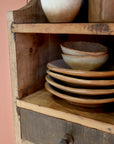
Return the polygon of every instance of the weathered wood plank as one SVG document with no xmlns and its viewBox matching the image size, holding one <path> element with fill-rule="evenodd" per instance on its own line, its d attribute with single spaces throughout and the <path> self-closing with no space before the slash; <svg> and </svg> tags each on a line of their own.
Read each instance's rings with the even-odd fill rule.
<svg viewBox="0 0 114 144">
<path fill-rule="evenodd" d="M 10 66 L 11 80 L 12 94 L 13 110 L 13 114 L 14 124 L 15 134 L 16 142 L 19 144 L 21 144 L 21 137 L 20 122 L 20 118 L 17 112 L 16 99 L 18 96 L 18 84 L 17 75 L 17 71 L 16 67 L 17 69 L 16 56 L 16 46 L 15 42 L 14 35 L 11 31 L 11 26 L 13 19 L 13 12 L 8 12 L 7 16 L 8 18 L 7 17 L 8 27 L 8 32 L 9 46 L 9 50 L 10 56 L 9 54 L 10 62 Z"/>
<path fill-rule="evenodd" d="M 48 23 L 44 23 L 38 24 L 38 23 L 36 24 L 13 24 L 12 27 L 12 32 L 21 33 L 46 33 L 63 34 L 86 34 L 97 35 L 95 34 L 100 35 L 114 35 L 114 24 L 112 23 L 66 23 L 68 24 L 63 23 L 59 24 L 55 23 L 54 24 Z"/>
</svg>

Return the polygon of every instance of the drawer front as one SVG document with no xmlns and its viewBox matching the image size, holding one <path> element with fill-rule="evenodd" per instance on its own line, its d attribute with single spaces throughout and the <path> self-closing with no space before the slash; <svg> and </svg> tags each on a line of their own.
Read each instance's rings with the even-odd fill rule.
<svg viewBox="0 0 114 144">
<path fill-rule="evenodd" d="M 74 144 L 114 144 L 114 135 L 103 132 L 95 129 L 89 128 L 76 124 L 72 124 L 72 134 L 74 138 L 75 141 Z"/>
<path fill-rule="evenodd" d="M 56 144 L 59 138 L 64 137 L 65 131 L 66 133 L 67 122 L 63 120 L 61 120 L 44 115 L 38 113 L 23 109 L 20 109 L 21 121 L 21 125 L 22 139 L 23 139 L 27 140 L 36 144 Z"/>
<path fill-rule="evenodd" d="M 41 114 L 31 111 L 24 109 L 19 109 L 21 121 L 21 131 L 22 139 L 32 142 L 35 144 L 67 144 L 67 142 L 62 142 L 65 135 L 66 134 L 68 134 L 73 137 L 74 141 L 74 143 L 72 144 L 114 144 L 114 135 L 110 134 L 97 130 L 89 128 L 63 120 L 55 118 Z"/>
</svg>

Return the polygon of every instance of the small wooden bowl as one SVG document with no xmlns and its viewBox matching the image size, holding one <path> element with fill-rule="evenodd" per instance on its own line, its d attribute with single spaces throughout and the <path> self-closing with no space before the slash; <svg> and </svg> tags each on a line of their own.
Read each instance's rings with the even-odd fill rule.
<svg viewBox="0 0 114 144">
<path fill-rule="evenodd" d="M 69 41 L 71 42 L 65 42 L 61 44 L 60 45 L 63 52 L 63 53 L 71 55 L 100 55 L 104 54 L 108 52 L 108 48 L 107 47 L 103 45 L 98 43 L 88 42 L 84 42 L 78 41 L 80 42 L 75 42 Z"/>
<path fill-rule="evenodd" d="M 77 56 L 62 54 L 63 59 L 66 63 L 67 64 L 73 69 L 82 70 L 96 70 L 102 66 L 104 64 L 105 64 L 108 59 L 109 55 L 108 54 L 98 55 L 96 56 L 92 55 L 82 56 Z"/>
</svg>

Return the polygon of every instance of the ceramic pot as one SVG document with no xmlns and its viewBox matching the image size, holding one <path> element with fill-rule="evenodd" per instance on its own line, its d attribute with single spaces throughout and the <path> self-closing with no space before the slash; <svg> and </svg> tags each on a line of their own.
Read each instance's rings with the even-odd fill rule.
<svg viewBox="0 0 114 144">
<path fill-rule="evenodd" d="M 82 0 L 41 0 L 41 5 L 44 12 L 46 16 L 50 23 L 51 22 L 72 22 L 74 20 L 78 13 L 80 9 L 82 2 Z"/>
</svg>

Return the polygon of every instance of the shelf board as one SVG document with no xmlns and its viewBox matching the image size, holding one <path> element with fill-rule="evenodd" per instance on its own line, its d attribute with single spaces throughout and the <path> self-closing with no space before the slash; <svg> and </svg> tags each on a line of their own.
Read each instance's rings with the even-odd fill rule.
<svg viewBox="0 0 114 144">
<path fill-rule="evenodd" d="M 80 124 L 84 126 L 96 129 L 113 134 L 114 134 L 114 112 L 109 112 L 95 111 L 95 108 L 93 113 L 91 109 L 80 109 L 77 107 L 66 102 L 65 101 L 54 96 L 50 93 L 44 89 L 41 90 L 26 97 L 20 100 L 17 100 L 17 106 L 21 108 L 23 108 L 40 113 L 48 115 L 54 117 L 62 119 L 75 123 Z"/>
<path fill-rule="evenodd" d="M 12 32 L 19 33 L 48 33 L 52 34 L 50 33 L 57 34 L 83 34 L 100 35 L 114 35 L 114 23 L 39 23 L 35 24 L 12 24 Z"/>
</svg>

